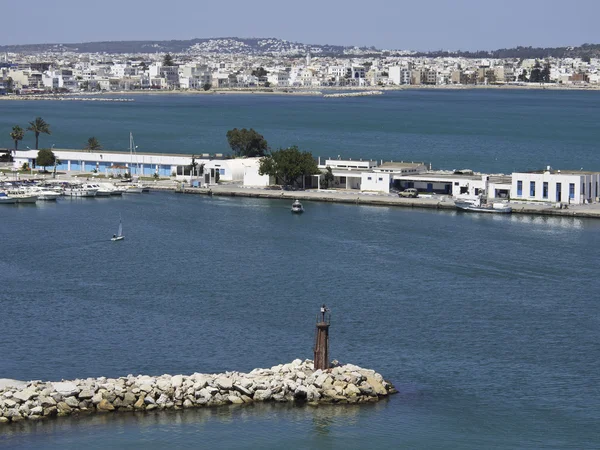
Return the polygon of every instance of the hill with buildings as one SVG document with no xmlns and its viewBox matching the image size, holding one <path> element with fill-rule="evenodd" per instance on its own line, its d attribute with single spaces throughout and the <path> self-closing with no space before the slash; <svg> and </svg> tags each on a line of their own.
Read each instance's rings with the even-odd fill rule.
<svg viewBox="0 0 600 450">
<path fill-rule="evenodd" d="M 151 53 L 206 54 L 242 54 L 260 56 L 293 56 L 304 55 L 309 52 L 316 56 L 344 57 L 361 56 L 413 56 L 436 57 L 493 58 L 567 58 L 572 57 L 589 58 L 600 57 L 600 44 L 586 44 L 576 47 L 562 47 L 548 48 L 520 47 L 487 51 L 448 51 L 444 50 L 425 52 L 417 52 L 402 50 L 376 49 L 375 47 L 363 47 L 320 44 L 305 44 L 274 38 L 247 38 L 225 37 L 223 38 L 200 38 L 188 40 L 115 41 L 91 42 L 78 43 L 9 45 L 0 46 L 0 52 L 31 53 L 62 52 L 85 53 L 132 54 L 137 53 L 147 54 Z"/>
</svg>

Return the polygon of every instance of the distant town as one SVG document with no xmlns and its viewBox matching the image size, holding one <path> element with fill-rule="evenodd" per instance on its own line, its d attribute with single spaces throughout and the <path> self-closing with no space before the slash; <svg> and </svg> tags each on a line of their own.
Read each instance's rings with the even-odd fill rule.
<svg viewBox="0 0 600 450">
<path fill-rule="evenodd" d="M 600 87 L 600 59 L 596 54 L 564 57 L 552 56 L 533 58 L 511 57 L 495 58 L 492 51 L 488 57 L 447 53 L 427 55 L 406 51 L 381 51 L 371 48 L 295 45 L 277 39 L 253 40 L 251 45 L 243 39 L 203 39 L 177 52 L 166 52 L 158 43 L 148 47 L 130 45 L 131 52 L 110 53 L 115 47 L 106 46 L 106 51 L 87 52 L 63 45 L 14 46 L 0 54 L 0 94 L 26 95 L 30 94 L 100 92 L 147 90 L 165 91 L 184 90 L 208 91 L 232 89 L 275 89 L 280 90 L 333 88 L 419 86 L 489 86 L 498 85 Z M 137 52 L 141 47 L 146 53 Z M 95 48 L 103 48 L 99 42 Z"/>
</svg>

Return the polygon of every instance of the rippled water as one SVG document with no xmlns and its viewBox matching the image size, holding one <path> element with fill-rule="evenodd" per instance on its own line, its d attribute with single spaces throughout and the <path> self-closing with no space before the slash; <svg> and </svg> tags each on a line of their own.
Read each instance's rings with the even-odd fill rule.
<svg viewBox="0 0 600 450">
<path fill-rule="evenodd" d="M 435 168 L 476 170 L 495 173 L 539 169 L 551 164 L 554 168 L 600 170 L 600 159 L 597 154 L 600 92 L 509 90 L 435 90 L 390 91 L 380 96 L 335 99 L 307 96 L 249 95 L 128 95 L 136 100 L 128 103 L 55 101 L 0 101 L 0 147 L 12 147 L 9 134 L 13 125 L 20 124 L 24 129 L 35 116 L 42 116 L 51 126 L 52 136 L 40 136 L 40 146 L 60 148 L 83 148 L 90 136 L 96 136 L 106 150 L 128 150 L 130 130 L 141 152 L 180 153 L 230 153 L 225 134 L 230 128 L 254 128 L 264 135 L 273 149 L 295 145 L 323 157 L 342 157 L 431 162 Z M 34 147 L 34 136 L 28 133 L 19 148 Z"/>
<path fill-rule="evenodd" d="M 600 243 L 600 221 L 582 219 L 516 216 L 484 216 L 447 212 L 305 202 L 306 215 L 291 215 L 287 201 L 190 196 L 156 193 L 121 198 L 68 200 L 31 207 L 3 207 L 0 211 L 0 305 L 0 378 L 60 380 L 79 377 L 248 370 L 311 357 L 314 321 L 319 305 L 324 302 L 332 308 L 331 357 L 377 370 L 397 386 L 401 393 L 372 407 L 306 408 L 271 405 L 138 415 L 113 415 L 0 428 L 0 444 L 12 448 L 116 447 L 131 448 L 263 447 L 316 448 L 595 448 L 600 440 L 600 313 L 596 294 L 600 287 L 595 262 Z M 126 240 L 116 243 L 109 242 L 121 214 Z"/>
</svg>

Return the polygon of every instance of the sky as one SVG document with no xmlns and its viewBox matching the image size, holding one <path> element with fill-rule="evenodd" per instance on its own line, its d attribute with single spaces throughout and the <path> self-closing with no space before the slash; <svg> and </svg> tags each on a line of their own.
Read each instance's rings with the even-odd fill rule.
<svg viewBox="0 0 600 450">
<path fill-rule="evenodd" d="M 2 15 L 11 20 L 2 20 L 0 27 L 0 45 L 43 43 L 67 43 L 126 40 L 170 40 L 219 37 L 272 37 L 309 44 L 326 44 L 372 46 L 382 49 L 431 50 L 489 50 L 519 46 L 550 47 L 600 43 L 600 33 L 596 24 L 600 11 L 600 0 L 572 0 L 564 2 L 553 0 L 505 0 L 494 2 L 487 0 L 390 0 L 368 1 L 361 0 L 329 1 L 306 0 L 295 2 L 266 0 L 258 1 L 237 0 L 219 1 L 180 0 L 172 2 L 153 0 L 105 0 L 98 2 L 67 0 L 29 0 L 25 3 L 2 0 Z"/>
</svg>

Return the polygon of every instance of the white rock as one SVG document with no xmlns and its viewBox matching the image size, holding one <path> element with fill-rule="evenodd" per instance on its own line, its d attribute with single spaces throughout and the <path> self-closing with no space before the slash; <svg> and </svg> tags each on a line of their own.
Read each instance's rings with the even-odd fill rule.
<svg viewBox="0 0 600 450">
<path fill-rule="evenodd" d="M 13 400 L 11 399 L 7 399 L 3 401 L 5 402 L 4 403 L 6 408 L 11 408 L 15 407 L 17 403 Z"/>
<path fill-rule="evenodd" d="M 171 384 L 173 388 L 178 388 L 182 386 L 183 382 L 183 376 L 181 375 L 176 375 L 171 378 Z"/>
<path fill-rule="evenodd" d="M 157 401 L 156 399 L 156 404 L 161 405 L 161 404 L 165 404 L 170 400 L 168 395 L 167 397 L 167 395 L 163 393 L 164 394 L 161 394 Z"/>
<path fill-rule="evenodd" d="M 166 379 L 162 378 L 164 379 L 159 379 L 156 384 L 158 389 L 162 391 L 164 391 L 168 390 L 171 386 L 171 379 Z"/>
<path fill-rule="evenodd" d="M 34 415 L 42 415 L 43 411 L 43 410 L 42 406 L 34 406 L 30 411 L 31 414 Z"/>
<path fill-rule="evenodd" d="M 79 389 L 74 382 L 53 382 L 52 385 L 53 389 L 58 393 L 66 397 L 70 396 L 75 395 L 79 392 Z"/>
<path fill-rule="evenodd" d="M 231 390 L 233 386 L 233 383 L 231 378 L 230 378 L 221 377 L 216 379 L 215 383 L 218 388 L 224 390 Z"/>
<path fill-rule="evenodd" d="M 38 394 L 35 390 L 31 388 L 28 388 L 23 390 L 15 392 L 13 398 L 14 398 L 23 402 L 29 400 L 34 397 L 38 396 Z"/>
<path fill-rule="evenodd" d="M 253 395 L 254 400 L 261 401 L 265 401 L 271 399 L 271 398 L 273 394 L 271 390 L 270 389 L 266 389 L 264 390 L 258 390 L 254 392 L 254 397 Z"/>
</svg>

